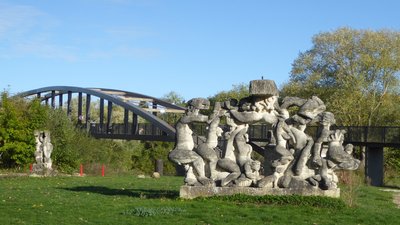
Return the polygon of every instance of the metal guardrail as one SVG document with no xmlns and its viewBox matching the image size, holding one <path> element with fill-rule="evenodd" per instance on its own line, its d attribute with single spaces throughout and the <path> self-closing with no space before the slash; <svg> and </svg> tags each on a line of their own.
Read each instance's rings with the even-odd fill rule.
<svg viewBox="0 0 400 225">
<path fill-rule="evenodd" d="M 400 127 L 380 126 L 369 127 L 367 126 L 335 126 L 330 129 L 343 129 L 347 131 L 345 135 L 345 142 L 354 144 L 355 145 L 368 145 L 393 147 L 400 146 Z M 127 124 L 113 124 L 108 128 L 104 123 L 102 127 L 100 124 L 95 124 L 91 123 L 89 131 L 94 137 L 109 138 L 114 138 L 121 137 L 124 139 L 137 139 L 141 140 L 158 139 L 174 141 L 174 137 L 169 136 L 156 126 L 150 123 L 139 123 L 136 128 L 131 123 Z M 272 127 L 268 125 L 251 125 L 248 131 L 249 137 L 251 141 L 255 141 L 270 142 L 272 137 Z M 206 124 L 190 124 L 191 128 L 196 136 L 206 136 L 207 133 Z M 308 126 L 305 132 L 314 138 L 316 138 L 320 128 L 317 126 Z M 222 126 L 223 129 L 229 129 L 225 126 Z"/>
<path fill-rule="evenodd" d="M 372 146 L 395 147 L 400 147 L 400 127 L 390 126 L 334 126 L 330 129 L 341 129 L 346 130 L 345 138 L 345 142 L 360 146 Z M 251 141 L 270 142 L 273 137 L 272 132 L 272 127 L 268 125 L 251 125 L 248 131 L 249 137 Z M 206 130 L 206 126 L 203 124 L 194 124 L 193 129 L 194 133 L 201 136 L 205 136 L 207 131 Z M 320 130 L 320 126 L 308 126 L 305 132 L 309 135 L 315 140 Z"/>
<path fill-rule="evenodd" d="M 107 128 L 106 124 L 101 125 L 97 123 L 91 123 L 88 130 L 91 135 L 97 138 L 119 139 L 136 140 L 162 141 L 175 141 L 175 136 L 168 135 L 168 134 L 155 125 L 150 123 L 140 123 L 135 127 L 132 123 L 124 124 L 117 124 L 115 123 L 108 127 Z"/>
</svg>

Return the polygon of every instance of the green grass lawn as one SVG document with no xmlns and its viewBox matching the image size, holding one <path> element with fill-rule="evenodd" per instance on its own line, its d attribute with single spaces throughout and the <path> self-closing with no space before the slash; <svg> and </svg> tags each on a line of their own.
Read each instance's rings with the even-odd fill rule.
<svg viewBox="0 0 400 225">
<path fill-rule="evenodd" d="M 26 177 L 0 178 L 0 224 L 55 224 L 168 224 L 241 224 L 245 225 L 258 224 L 336 224 L 398 224 L 400 220 L 400 209 L 397 209 L 392 200 L 392 193 L 380 191 L 379 188 L 362 186 L 356 188 L 355 207 L 343 207 L 337 208 L 290 204 L 271 205 L 258 202 L 247 201 L 243 203 L 220 199 L 185 200 L 179 199 L 179 188 L 183 181 L 183 177 L 163 177 L 159 179 L 141 179 L 130 176 L 120 177 L 63 177 L 41 178 Z"/>
</svg>

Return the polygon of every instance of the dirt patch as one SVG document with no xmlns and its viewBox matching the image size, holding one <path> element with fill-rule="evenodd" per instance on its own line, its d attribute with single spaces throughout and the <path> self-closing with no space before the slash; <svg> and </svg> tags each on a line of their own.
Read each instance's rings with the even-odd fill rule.
<svg viewBox="0 0 400 225">
<path fill-rule="evenodd" d="M 381 189 L 382 191 L 393 192 L 394 192 L 393 195 L 393 201 L 397 206 L 397 208 L 400 208 L 400 190 L 398 189 Z"/>
<path fill-rule="evenodd" d="M 400 208 L 400 193 L 396 193 L 395 192 L 393 201 L 397 206 L 397 208 Z"/>
</svg>

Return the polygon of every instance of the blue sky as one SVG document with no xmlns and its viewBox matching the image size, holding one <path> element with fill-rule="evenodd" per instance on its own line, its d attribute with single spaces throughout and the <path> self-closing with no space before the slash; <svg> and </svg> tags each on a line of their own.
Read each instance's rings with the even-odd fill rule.
<svg viewBox="0 0 400 225">
<path fill-rule="evenodd" d="M 333 1 L 309 0 L 282 0 L 278 1 L 256 0 L 178 0 L 33 0 L 0 0 L 0 88 L 15 93 L 42 87 L 58 85 L 85 87 L 96 87 L 120 89 L 160 97 L 171 91 L 177 92 L 187 100 L 194 97 L 209 97 L 221 91 L 231 89 L 233 85 L 247 82 L 262 78 L 275 80 L 278 86 L 288 81 L 292 63 L 299 53 L 310 49 L 313 35 L 323 32 L 332 31 L 340 27 L 349 27 L 357 29 L 385 29 L 400 30 L 400 1 L 396 0 L 369 1 L 365 0 L 337 0 Z"/>
</svg>

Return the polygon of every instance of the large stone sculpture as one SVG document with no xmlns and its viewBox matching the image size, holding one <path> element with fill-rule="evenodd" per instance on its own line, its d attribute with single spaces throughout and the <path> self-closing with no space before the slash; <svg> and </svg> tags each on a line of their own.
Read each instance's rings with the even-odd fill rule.
<svg viewBox="0 0 400 225">
<path fill-rule="evenodd" d="M 185 167 L 186 171 L 185 184 L 181 189 L 181 197 L 191 198 L 204 195 L 241 193 L 250 194 L 297 194 L 339 196 L 338 181 L 334 171 L 339 169 L 354 170 L 358 168 L 360 161 L 352 157 L 352 145 L 343 146 L 344 136 L 344 130 L 331 130 L 331 125 L 335 123 L 334 114 L 327 112 L 322 100 L 315 96 L 308 99 L 303 99 L 296 97 L 286 97 L 279 106 L 278 102 L 279 92 L 273 80 L 256 80 L 250 82 L 250 96 L 239 101 L 233 100 L 215 104 L 213 111 L 209 117 L 200 113 L 201 109 L 208 109 L 210 104 L 208 100 L 200 98 L 189 100 L 186 112 L 176 124 L 177 135 L 175 148 L 169 153 L 169 159 L 174 162 Z M 265 164 L 272 168 L 263 168 L 271 173 L 264 175 L 260 173 L 261 165 L 259 161 L 252 159 L 252 147 L 249 143 L 247 132 L 250 124 L 269 124 L 273 129 L 271 142 L 268 146 L 273 146 L 272 150 L 266 150 Z M 198 122 L 207 124 L 208 130 L 205 141 L 195 144 L 189 124 Z M 321 130 L 315 139 L 304 131 L 309 124 L 319 124 Z M 221 117 L 225 118 L 226 123 L 224 132 L 220 124 Z M 218 146 L 218 137 L 225 141 L 223 146 Z"/>
</svg>

